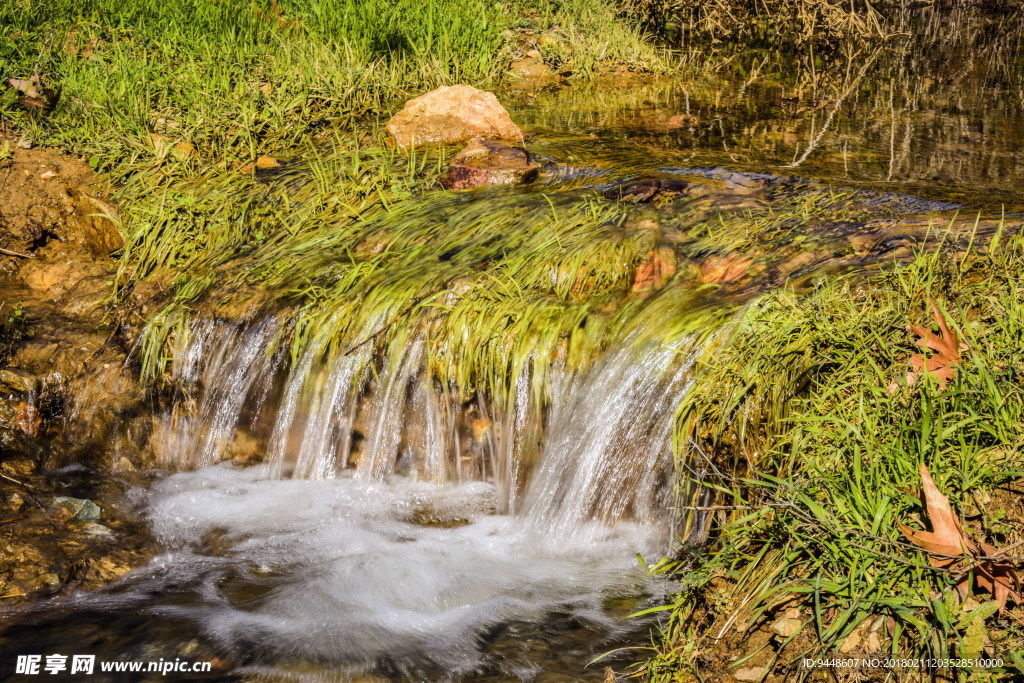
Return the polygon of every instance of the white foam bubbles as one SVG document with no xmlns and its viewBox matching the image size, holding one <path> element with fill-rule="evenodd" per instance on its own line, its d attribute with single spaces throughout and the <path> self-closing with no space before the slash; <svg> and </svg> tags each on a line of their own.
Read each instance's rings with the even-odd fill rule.
<svg viewBox="0 0 1024 683">
<path fill-rule="evenodd" d="M 601 603 L 609 596 L 649 591 L 649 578 L 633 559 L 649 543 L 637 527 L 625 522 L 588 535 L 587 542 L 550 536 L 514 517 L 490 514 L 495 506 L 495 487 L 481 482 L 442 486 L 399 476 L 383 481 L 355 475 L 329 480 L 268 480 L 261 469 L 236 470 L 226 465 L 171 476 L 154 486 L 149 494 L 148 513 L 155 535 L 172 550 L 157 562 L 173 562 L 178 576 L 194 566 L 196 574 L 206 576 L 202 604 L 174 608 L 177 614 L 195 620 L 207 635 L 228 651 L 260 651 L 262 662 L 320 662 L 349 671 L 369 670 L 386 662 L 409 673 L 420 666 L 454 672 L 472 670 L 481 657 L 479 640 L 492 628 L 513 622 L 539 622 L 553 610 L 570 611 L 613 630 L 616 622 L 604 614 Z M 211 560 L 221 571 L 210 572 Z"/>
</svg>

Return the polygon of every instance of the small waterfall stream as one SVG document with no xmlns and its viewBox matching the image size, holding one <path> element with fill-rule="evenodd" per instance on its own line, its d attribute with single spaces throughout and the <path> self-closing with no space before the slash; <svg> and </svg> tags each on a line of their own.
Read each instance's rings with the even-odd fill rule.
<svg viewBox="0 0 1024 683">
<path fill-rule="evenodd" d="M 507 406 L 492 406 L 481 399 L 462 405 L 428 375 L 424 341 L 412 338 L 383 368 L 373 368 L 369 345 L 325 363 L 314 345 L 290 368 L 269 343 L 279 324 L 270 318 L 243 327 L 199 321 L 176 357 L 178 380 L 190 387 L 161 424 L 165 466 L 180 470 L 146 492 L 144 502 L 154 532 L 169 550 L 139 576 L 191 586 L 198 603 L 165 605 L 166 613 L 196 624 L 222 650 L 241 654 L 242 664 L 254 673 L 295 672 L 316 661 L 342 676 L 372 670 L 412 681 L 495 669 L 508 678 L 529 678 L 539 671 L 529 656 L 496 653 L 494 645 L 508 629 L 538 629 L 561 613 L 610 639 L 638 626 L 608 613 L 609 600 L 639 601 L 662 590 L 635 560 L 637 552 L 656 554 L 667 549 L 671 527 L 671 435 L 674 412 L 693 368 L 684 338 L 677 347 L 646 341 L 635 331 L 581 371 L 556 368 L 549 379 L 550 405 L 541 410 L 534 404 L 529 363 L 519 371 Z M 217 461 L 230 457 L 243 430 L 264 446 L 264 464 L 245 468 Z"/>
</svg>

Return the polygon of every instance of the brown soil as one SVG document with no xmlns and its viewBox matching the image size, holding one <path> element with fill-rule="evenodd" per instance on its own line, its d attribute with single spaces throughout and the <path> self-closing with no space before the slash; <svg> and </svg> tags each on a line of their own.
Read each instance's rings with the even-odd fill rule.
<svg viewBox="0 0 1024 683">
<path fill-rule="evenodd" d="M 18 150 L 0 162 L 0 610 L 34 597 L 104 584 L 147 559 L 149 539 L 122 502 L 125 489 L 140 484 L 132 462 L 144 421 L 131 419 L 142 414 L 142 395 L 126 364 L 127 350 L 105 304 L 117 264 L 110 254 L 123 245 L 114 207 L 105 200 L 89 167 L 78 159 L 42 149 Z M 79 519 L 59 497 L 90 500 L 99 505 L 99 519 Z M 120 472 L 116 479 L 97 472 Z"/>
</svg>

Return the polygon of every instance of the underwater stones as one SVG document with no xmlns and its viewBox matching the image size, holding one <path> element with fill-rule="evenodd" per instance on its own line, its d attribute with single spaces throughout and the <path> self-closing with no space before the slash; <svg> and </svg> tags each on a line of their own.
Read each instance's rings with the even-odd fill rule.
<svg viewBox="0 0 1024 683">
<path fill-rule="evenodd" d="M 101 515 L 101 508 L 94 502 L 86 499 L 82 499 L 63 496 L 55 496 L 51 502 L 54 507 L 62 508 L 71 513 L 70 521 L 94 522 L 100 519 Z"/>
<path fill-rule="evenodd" d="M 530 160 L 528 152 L 524 149 L 489 140 L 475 139 L 468 144 L 452 161 L 448 171 L 441 179 L 441 184 L 448 190 L 462 190 L 483 186 L 503 184 L 513 184 L 532 181 L 537 175 L 540 165 Z"/>
<path fill-rule="evenodd" d="M 678 265 L 675 252 L 671 247 L 662 246 L 648 253 L 645 259 L 638 266 L 634 276 L 632 291 L 637 292 L 658 288 L 664 285 L 676 271 Z"/>
<path fill-rule="evenodd" d="M 387 131 L 397 146 L 406 149 L 433 144 L 455 143 L 475 138 L 522 140 L 522 131 L 512 121 L 508 113 L 493 94 L 466 85 L 442 87 L 408 101 L 402 109 L 390 119 L 386 126 Z"/>
<path fill-rule="evenodd" d="M 638 181 L 619 184 L 605 191 L 602 195 L 607 199 L 632 203 L 647 203 L 659 198 L 688 193 L 692 184 L 681 181 L 671 181 L 652 179 Z"/>
</svg>

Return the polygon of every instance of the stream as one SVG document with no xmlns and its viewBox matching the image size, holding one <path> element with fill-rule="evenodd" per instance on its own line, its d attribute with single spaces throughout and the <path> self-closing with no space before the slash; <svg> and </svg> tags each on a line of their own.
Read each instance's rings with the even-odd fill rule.
<svg viewBox="0 0 1024 683">
<path fill-rule="evenodd" d="M 807 287 L 828 274 L 869 272 L 907 255 L 928 224 L 992 219 L 1024 211 L 1024 91 L 1018 66 L 960 47 L 939 54 L 966 54 L 959 70 L 937 77 L 900 52 L 857 52 L 818 72 L 753 53 L 713 76 L 508 93 L 513 117 L 528 132 L 527 149 L 547 164 L 538 183 L 520 188 L 491 188 L 438 199 L 422 210 L 453 215 L 484 203 L 546 213 L 598 200 L 616 207 L 610 191 L 646 179 L 687 182 L 691 195 L 631 204 L 623 232 L 653 217 L 694 260 L 714 252 L 688 230 L 711 217 L 725 225 L 760 211 L 781 213 L 840 190 L 845 195 L 825 214 L 775 227 L 752 257 L 764 266 L 748 279 L 724 278 L 718 290 L 677 284 L 651 297 L 584 368 L 555 362 L 544 370 L 545 398 L 537 401 L 533 365 L 519 367 L 508 401 L 462 400 L 430 374 L 425 340 L 410 334 L 379 363 L 370 343 L 327 358 L 315 343 L 297 359 L 273 342 L 291 322 L 287 309 L 240 321 L 198 315 L 173 351 L 175 380 L 194 389 L 155 419 L 157 475 L 128 496 L 162 550 L 152 561 L 101 590 L 61 597 L 20 609 L 0 623 L 0 645 L 11 654 L 94 654 L 107 661 L 210 660 L 214 671 L 202 674 L 95 674 L 87 680 L 376 681 L 603 681 L 607 665 L 619 670 L 644 657 L 657 616 L 626 617 L 663 602 L 673 586 L 646 569 L 671 550 L 684 525 L 674 510 L 672 435 L 675 412 L 709 337 L 693 331 L 711 311 L 718 327 L 733 308 L 786 281 Z M 859 251 L 856 238 L 879 230 L 876 220 L 900 228 Z M 388 321 L 383 318 L 352 337 L 366 340 Z M 247 468 L 239 465 L 239 454 L 260 453 Z"/>
</svg>

